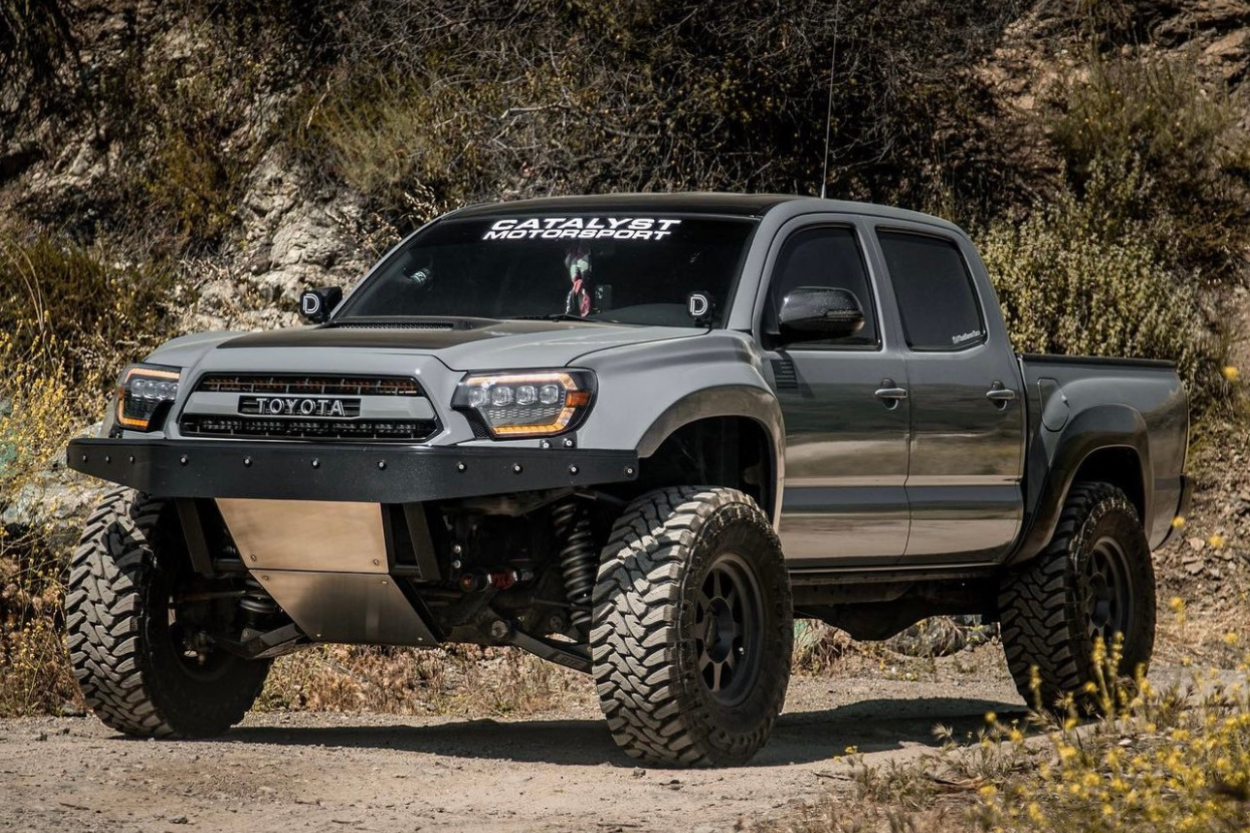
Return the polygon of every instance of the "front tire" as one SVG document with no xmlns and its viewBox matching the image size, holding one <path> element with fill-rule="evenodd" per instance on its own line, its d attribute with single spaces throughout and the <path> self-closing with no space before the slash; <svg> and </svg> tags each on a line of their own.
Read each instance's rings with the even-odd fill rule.
<svg viewBox="0 0 1250 833">
<path fill-rule="evenodd" d="M 186 626 L 180 623 L 176 594 L 185 584 L 191 571 L 171 504 L 127 488 L 109 493 L 88 520 L 81 542 L 73 557 L 66 603 L 69 648 L 72 668 L 87 705 L 108 727 L 140 737 L 206 737 L 220 734 L 241 720 L 260 692 L 271 664 L 269 660 L 245 660 L 215 649 L 191 656 L 185 646 Z"/>
<path fill-rule="evenodd" d="M 1054 708 L 1069 694 L 1083 712 L 1095 712 L 1100 707 L 1096 698 L 1085 691 L 1086 684 L 1096 679 L 1094 656 L 1096 639 L 1103 642 L 1109 653 L 1117 638 L 1122 640 L 1118 674 L 1122 677 L 1145 671 L 1152 654 L 1155 628 L 1155 582 L 1149 545 L 1135 506 L 1120 489 L 1108 483 L 1081 483 L 1071 489 L 1052 540 L 1045 550 L 1002 587 L 999 599 L 1002 639 L 1010 670 L 1018 690 L 1029 704 L 1039 697 L 1042 708 Z M 1033 691 L 1033 668 L 1041 687 Z"/>
<path fill-rule="evenodd" d="M 678 487 L 653 491 L 634 500 L 617 521 L 603 553 L 595 591 L 591 643 L 593 671 L 602 708 L 615 741 L 629 756 L 654 765 L 719 766 L 744 764 L 764 745 L 782 708 L 789 678 L 793 633 L 793 615 L 788 576 L 777 537 L 756 502 L 737 490 L 714 487 Z"/>
</svg>

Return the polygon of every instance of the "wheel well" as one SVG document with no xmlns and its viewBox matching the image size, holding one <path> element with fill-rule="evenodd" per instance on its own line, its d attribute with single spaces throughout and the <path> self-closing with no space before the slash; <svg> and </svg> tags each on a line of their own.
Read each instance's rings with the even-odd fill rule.
<svg viewBox="0 0 1250 833">
<path fill-rule="evenodd" d="M 1105 482 L 1114 485 L 1123 491 L 1136 508 L 1143 524 L 1147 523 L 1145 501 L 1145 487 L 1142 477 L 1141 459 L 1137 451 L 1129 447 L 1115 447 L 1100 449 L 1092 453 L 1083 461 L 1072 482 Z"/>
<path fill-rule="evenodd" d="M 776 467 L 772 442 L 765 428 L 754 420 L 744 417 L 714 417 L 687 423 L 668 436 L 652 455 L 642 460 L 637 485 L 643 491 L 676 485 L 710 485 L 736 488 L 754 498 L 768 517 L 772 517 L 776 495 Z"/>
</svg>

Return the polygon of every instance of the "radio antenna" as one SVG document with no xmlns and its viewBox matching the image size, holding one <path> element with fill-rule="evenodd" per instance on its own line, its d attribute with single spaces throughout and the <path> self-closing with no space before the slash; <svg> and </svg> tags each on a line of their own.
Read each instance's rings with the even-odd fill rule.
<svg viewBox="0 0 1250 833">
<path fill-rule="evenodd" d="M 822 166 L 822 179 L 819 198 L 824 199 L 826 195 L 827 177 L 831 146 L 832 107 L 833 101 L 834 81 L 839 29 L 841 0 L 837 0 L 834 11 L 834 28 L 827 103 L 826 128 Z"/>
</svg>

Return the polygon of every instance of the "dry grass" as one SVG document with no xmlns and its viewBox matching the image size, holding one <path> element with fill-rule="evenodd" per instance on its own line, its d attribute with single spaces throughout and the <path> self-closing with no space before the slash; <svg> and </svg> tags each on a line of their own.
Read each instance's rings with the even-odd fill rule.
<svg viewBox="0 0 1250 833">
<path fill-rule="evenodd" d="M 1025 718 L 1006 723 L 990 712 L 983 728 L 962 738 L 939 726 L 934 733 L 943 744 L 938 750 L 881 764 L 869 762 L 852 748 L 841 762 L 843 785 L 785 818 L 756 826 L 760 833 L 849 833 L 863 831 L 1024 831 L 1036 833 L 1245 830 L 1250 822 L 1250 690 L 1245 681 L 1250 655 L 1242 651 L 1235 673 L 1213 669 L 1193 672 L 1185 679 L 1157 686 L 1144 678 L 1117 680 L 1110 673 L 1120 658 L 1098 646 L 1095 652 L 1096 667 L 1105 669 L 1089 689 L 1107 716 L 1082 722 L 1070 705 L 1065 713 L 1034 710 Z M 1183 606 L 1177 606 L 1175 625 L 1185 627 Z"/>
<path fill-rule="evenodd" d="M 366 711 L 391 714 L 526 715 L 593 704 L 594 693 L 590 678 L 512 649 L 489 649 L 453 644 L 433 650 L 333 645 L 318 647 L 277 660 L 258 706 L 266 710 L 313 711 Z"/>
<path fill-rule="evenodd" d="M 45 713 L 79 697 L 64 655 L 62 606 L 67 552 L 53 542 L 58 506 L 47 506 L 38 525 L 7 523 L 0 525 L 0 682 L 0 716 Z M 73 433 L 76 422 L 74 403 L 81 394 L 71 385 L 57 343 L 40 340 L 22 350 L 11 336 L 0 332 L 0 375 L 5 379 L 0 406 L 0 510 L 33 499 L 41 475 L 51 461 L 63 453 L 64 443 Z"/>
</svg>

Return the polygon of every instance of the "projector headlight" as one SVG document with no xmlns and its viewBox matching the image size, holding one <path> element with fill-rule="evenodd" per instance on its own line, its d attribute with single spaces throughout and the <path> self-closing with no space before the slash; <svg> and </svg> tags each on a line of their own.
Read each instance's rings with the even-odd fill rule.
<svg viewBox="0 0 1250 833">
<path fill-rule="evenodd" d="M 117 394 L 117 423 L 125 429 L 144 432 L 155 430 L 161 427 L 166 411 L 177 395 L 181 371 L 177 368 L 156 365 L 136 364 L 126 368 L 120 379 Z"/>
<path fill-rule="evenodd" d="M 553 436 L 575 428 L 589 410 L 594 396 L 595 380 L 593 373 L 583 370 L 554 370 L 497 374 L 468 375 L 460 384 L 453 398 L 453 407 L 476 413 L 495 438 Z"/>
</svg>

